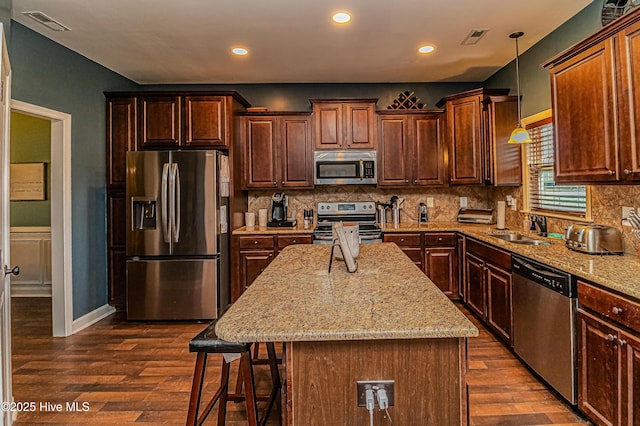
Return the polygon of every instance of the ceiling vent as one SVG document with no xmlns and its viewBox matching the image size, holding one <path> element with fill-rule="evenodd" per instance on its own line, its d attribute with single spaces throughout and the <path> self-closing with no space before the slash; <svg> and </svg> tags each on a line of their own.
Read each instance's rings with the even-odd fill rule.
<svg viewBox="0 0 640 426">
<path fill-rule="evenodd" d="M 55 20 L 42 12 L 38 11 L 30 11 L 26 12 L 23 12 L 23 14 L 54 31 L 64 32 L 65 31 L 71 31 L 71 29 L 60 23 Z"/>
<path fill-rule="evenodd" d="M 472 29 L 465 39 L 463 40 L 461 44 L 464 45 L 473 45 L 478 44 L 479 40 L 490 30 L 485 28 L 486 29 Z"/>
</svg>

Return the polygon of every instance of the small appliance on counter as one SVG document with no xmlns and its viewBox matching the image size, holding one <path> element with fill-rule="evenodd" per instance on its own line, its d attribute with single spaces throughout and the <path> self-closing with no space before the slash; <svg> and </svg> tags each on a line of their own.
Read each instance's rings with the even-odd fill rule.
<svg viewBox="0 0 640 426">
<path fill-rule="evenodd" d="M 565 245 L 570 249 L 584 253 L 591 254 L 623 254 L 624 248 L 621 232 L 615 227 L 593 224 L 588 225 L 569 225 L 566 232 L 565 239 Z"/>
<path fill-rule="evenodd" d="M 271 201 L 271 221 L 267 222 L 267 227 L 296 227 L 296 219 L 287 220 L 288 198 L 283 192 L 277 192 L 273 194 Z"/>
<path fill-rule="evenodd" d="M 424 203 L 420 203 L 418 209 L 418 221 L 420 224 L 429 222 L 428 221 L 428 209 L 426 204 Z"/>
<path fill-rule="evenodd" d="M 457 222 L 462 223 L 479 224 L 483 224 L 487 225 L 496 223 L 495 213 L 493 209 L 483 209 L 461 208 L 457 215 Z"/>
</svg>

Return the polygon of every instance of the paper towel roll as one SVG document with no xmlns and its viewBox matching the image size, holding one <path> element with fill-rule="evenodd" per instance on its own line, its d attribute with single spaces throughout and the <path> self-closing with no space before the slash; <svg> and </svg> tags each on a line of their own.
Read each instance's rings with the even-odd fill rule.
<svg viewBox="0 0 640 426">
<path fill-rule="evenodd" d="M 505 220 L 506 202 L 504 201 L 498 201 L 497 204 L 497 211 L 496 215 L 497 229 L 505 229 Z"/>
</svg>

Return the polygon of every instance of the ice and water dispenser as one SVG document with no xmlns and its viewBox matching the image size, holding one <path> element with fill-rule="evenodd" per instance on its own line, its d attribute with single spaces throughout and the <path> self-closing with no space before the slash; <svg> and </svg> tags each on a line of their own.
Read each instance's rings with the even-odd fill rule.
<svg viewBox="0 0 640 426">
<path fill-rule="evenodd" d="M 156 199 L 144 199 L 134 198 L 132 201 L 133 223 L 133 230 L 152 230 L 156 229 L 156 220 L 157 218 Z"/>
</svg>

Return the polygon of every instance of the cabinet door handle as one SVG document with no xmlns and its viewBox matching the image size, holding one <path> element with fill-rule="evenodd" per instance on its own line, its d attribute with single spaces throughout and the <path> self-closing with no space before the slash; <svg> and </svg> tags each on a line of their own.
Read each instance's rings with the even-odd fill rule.
<svg viewBox="0 0 640 426">
<path fill-rule="evenodd" d="M 273 184 L 275 186 L 277 186 L 277 182 L 274 181 Z"/>
<path fill-rule="evenodd" d="M 294 239 L 292 242 L 292 244 L 296 244 L 297 242 L 298 241 Z"/>
<path fill-rule="evenodd" d="M 628 169 L 624 169 L 624 174 L 627 175 L 632 175 L 634 172 L 633 171 Z"/>
<path fill-rule="evenodd" d="M 613 176 L 615 173 L 615 171 L 613 170 L 609 170 L 608 173 L 609 175 Z"/>
<path fill-rule="evenodd" d="M 405 240 L 406 239 L 402 238 L 401 237 L 400 242 L 405 242 Z"/>
<path fill-rule="evenodd" d="M 428 251 L 425 251 L 426 256 L 427 255 L 431 252 L 427 250 Z"/>
<path fill-rule="evenodd" d="M 416 184 L 417 184 L 417 180 L 414 180 L 413 183 Z"/>
<path fill-rule="evenodd" d="M 409 182 L 408 178 L 406 181 L 405 179 L 405 183 L 409 183 Z"/>
<path fill-rule="evenodd" d="M 617 337 L 611 334 L 608 334 L 607 336 L 607 340 L 611 342 L 616 342 L 617 338 Z"/>
<path fill-rule="evenodd" d="M 623 310 L 622 308 L 614 307 L 612 309 L 612 313 L 616 315 L 618 315 L 622 314 Z"/>
<path fill-rule="evenodd" d="M 273 257 L 273 253 L 272 253 L 268 255 L 271 259 Z"/>
<path fill-rule="evenodd" d="M 442 237 L 439 237 L 438 240 L 440 242 L 444 241 L 443 240 Z"/>
<path fill-rule="evenodd" d="M 628 343 L 623 339 L 618 339 L 618 345 L 621 347 L 625 346 Z"/>
<path fill-rule="evenodd" d="M 258 240 L 254 240 L 254 245 L 256 245 L 260 242 Z"/>
</svg>

